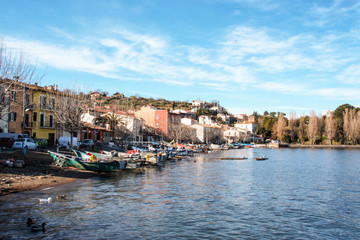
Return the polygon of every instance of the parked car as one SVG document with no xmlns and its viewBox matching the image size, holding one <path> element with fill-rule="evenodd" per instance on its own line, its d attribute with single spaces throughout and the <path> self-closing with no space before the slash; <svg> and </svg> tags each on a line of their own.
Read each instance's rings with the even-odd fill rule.
<svg viewBox="0 0 360 240">
<path fill-rule="evenodd" d="M 58 141 L 59 147 L 65 147 L 70 146 L 71 142 L 71 137 L 67 136 L 62 136 L 58 138 Z M 78 145 L 78 141 L 77 137 L 73 137 L 73 141 L 72 143 L 73 147 L 77 146 Z"/>
<path fill-rule="evenodd" d="M 94 141 L 91 139 L 85 139 L 81 141 L 80 146 L 83 147 L 90 147 L 94 146 Z"/>
<path fill-rule="evenodd" d="M 29 138 L 25 138 L 21 139 L 17 139 L 14 143 L 12 147 L 17 149 L 22 148 L 32 149 L 36 149 L 37 145 L 37 144 L 33 139 Z"/>
<path fill-rule="evenodd" d="M 13 145 L 15 140 L 13 138 L 7 137 L 3 137 L 1 138 L 0 139 L 0 147 L 2 147 L 11 148 Z"/>
</svg>

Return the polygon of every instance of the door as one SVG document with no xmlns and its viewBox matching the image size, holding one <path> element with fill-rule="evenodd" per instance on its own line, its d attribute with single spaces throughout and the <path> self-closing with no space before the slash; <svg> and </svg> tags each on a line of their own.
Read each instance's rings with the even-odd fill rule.
<svg viewBox="0 0 360 240">
<path fill-rule="evenodd" d="M 50 146 L 54 146 L 55 142 L 55 134 L 53 133 L 49 133 L 48 136 L 49 136 L 48 139 L 48 145 Z"/>
</svg>

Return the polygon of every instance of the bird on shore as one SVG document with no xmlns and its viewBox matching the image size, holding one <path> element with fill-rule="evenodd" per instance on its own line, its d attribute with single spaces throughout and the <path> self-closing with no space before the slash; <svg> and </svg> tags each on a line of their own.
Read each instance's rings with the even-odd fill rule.
<svg viewBox="0 0 360 240">
<path fill-rule="evenodd" d="M 39 199 L 40 204 L 47 203 L 51 203 L 52 199 L 50 196 L 49 198 L 45 199 Z"/>
<path fill-rule="evenodd" d="M 63 195 L 61 195 L 57 196 L 57 199 L 66 199 L 67 197 L 67 195 L 65 194 Z"/>
<path fill-rule="evenodd" d="M 33 224 L 35 224 L 36 220 L 33 218 L 28 218 L 27 221 L 27 225 L 29 226 Z"/>
<path fill-rule="evenodd" d="M 31 229 L 31 232 L 37 232 L 41 231 L 45 232 L 46 230 L 46 223 L 42 223 L 41 225 L 33 225 Z"/>
</svg>

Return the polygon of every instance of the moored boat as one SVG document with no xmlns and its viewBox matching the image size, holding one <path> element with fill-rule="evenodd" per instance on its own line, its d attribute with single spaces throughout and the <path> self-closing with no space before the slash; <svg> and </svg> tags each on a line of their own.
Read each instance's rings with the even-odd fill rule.
<svg viewBox="0 0 360 240">
<path fill-rule="evenodd" d="M 127 161 L 106 161 L 88 162 L 81 159 L 75 156 L 68 155 L 49 151 L 50 155 L 54 158 L 55 162 L 60 166 L 64 166 L 73 167 L 84 170 L 96 171 L 97 172 L 107 172 L 121 170 L 125 169 L 127 164 Z"/>
<path fill-rule="evenodd" d="M 263 160 L 267 160 L 268 158 L 264 156 L 260 157 L 256 157 L 253 159 L 259 161 Z"/>
</svg>

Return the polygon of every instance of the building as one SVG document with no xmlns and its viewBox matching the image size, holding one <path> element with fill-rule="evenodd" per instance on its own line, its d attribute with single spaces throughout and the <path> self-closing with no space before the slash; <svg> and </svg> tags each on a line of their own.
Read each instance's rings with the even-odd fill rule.
<svg viewBox="0 0 360 240">
<path fill-rule="evenodd" d="M 240 121 L 248 121 L 248 117 L 247 114 L 238 114 L 234 115 L 234 118 L 238 119 Z"/>
<path fill-rule="evenodd" d="M 98 92 L 91 92 L 90 95 L 90 99 L 92 100 L 96 100 L 100 98 L 101 96 L 102 95 Z"/>
<path fill-rule="evenodd" d="M 59 93 L 57 86 L 47 86 L 41 87 L 36 84 L 32 86 L 32 99 L 33 103 L 30 109 L 28 118 L 25 114 L 25 126 L 31 128 L 32 132 L 31 136 L 34 138 L 47 139 L 50 146 L 55 145 L 57 137 L 57 131 L 56 124 L 57 122 L 56 115 L 54 112 L 57 102 L 57 97 Z"/>
<path fill-rule="evenodd" d="M 255 133 L 258 126 L 257 125 L 255 122 L 245 121 L 243 122 L 237 123 L 233 126 L 235 126 L 235 128 L 247 130 L 248 131 L 252 134 L 254 134 Z"/>
<path fill-rule="evenodd" d="M 210 125 L 214 124 L 214 122 L 211 117 L 206 115 L 203 115 L 199 117 L 199 124 L 206 125 Z"/>
<path fill-rule="evenodd" d="M 191 126 L 199 123 L 198 122 L 198 121 L 194 119 L 190 118 L 181 118 L 181 124 L 188 125 L 186 126 Z"/>
<path fill-rule="evenodd" d="M 205 102 L 207 101 L 193 100 L 192 103 L 191 110 L 192 112 L 196 112 L 200 109 L 208 109 L 210 104 L 211 103 Z"/>
<path fill-rule="evenodd" d="M 167 110 L 158 109 L 152 106 L 144 106 L 139 110 L 135 112 L 135 116 L 142 119 L 144 124 L 159 131 L 159 133 L 164 134 L 162 135 L 166 136 L 170 135 L 172 126 L 181 124 L 181 116 L 178 114 L 169 113 Z"/>
<path fill-rule="evenodd" d="M 223 139 L 223 131 L 220 127 L 204 125 L 200 124 L 196 124 L 191 127 L 195 129 L 196 129 L 196 134 L 197 138 L 200 142 L 208 144 L 209 143 L 221 143 Z"/>
<path fill-rule="evenodd" d="M 231 129 L 228 129 L 223 132 L 224 140 L 228 143 L 243 141 L 245 141 L 246 140 L 248 136 L 248 131 L 246 130 L 233 128 L 229 128 Z"/>
<path fill-rule="evenodd" d="M 80 140 L 81 141 L 85 139 L 90 139 L 94 140 L 94 142 L 98 141 L 105 142 L 105 143 L 110 141 L 113 140 L 113 133 L 111 130 L 98 126 L 94 126 L 96 125 L 86 122 L 82 122 L 83 127 L 82 127 L 81 131 Z"/>
<path fill-rule="evenodd" d="M 181 109 L 175 109 L 177 110 L 173 110 L 172 113 L 177 114 L 178 114 L 182 117 L 180 118 L 191 118 L 195 119 L 196 117 L 196 113 L 194 112 Z"/>
</svg>

